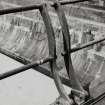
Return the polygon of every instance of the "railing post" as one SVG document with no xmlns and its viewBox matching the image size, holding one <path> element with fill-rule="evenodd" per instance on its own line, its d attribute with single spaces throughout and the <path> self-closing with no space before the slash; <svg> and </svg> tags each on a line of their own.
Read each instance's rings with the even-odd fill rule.
<svg viewBox="0 0 105 105">
<path fill-rule="evenodd" d="M 59 74 L 57 70 L 56 59 L 56 44 L 54 32 L 51 22 L 50 16 L 49 16 L 47 8 L 47 4 L 43 4 L 42 9 L 40 11 L 43 18 L 43 20 L 45 24 L 46 29 L 48 38 L 49 52 L 49 56 L 53 57 L 54 58 L 50 63 L 50 65 L 53 76 L 56 86 L 60 95 L 65 101 L 63 101 L 69 103 L 69 105 L 73 102 L 69 99 L 69 98 L 64 88 L 60 78 Z"/>
<path fill-rule="evenodd" d="M 64 59 L 67 72 L 70 79 L 71 87 L 72 88 L 78 91 L 80 91 L 80 93 L 76 92 L 77 91 L 72 90 L 74 94 L 80 96 L 81 94 L 84 98 L 85 94 L 85 91 L 78 80 L 78 78 L 76 77 L 74 69 L 72 64 L 71 55 L 71 51 L 70 53 L 71 49 L 71 45 L 70 41 L 71 37 L 70 38 L 69 30 L 66 18 L 63 10 L 60 4 L 61 3 L 56 2 L 55 9 L 59 18 L 60 23 L 61 25 L 63 37 L 64 47 L 64 51 L 65 55 L 64 53 Z"/>
</svg>

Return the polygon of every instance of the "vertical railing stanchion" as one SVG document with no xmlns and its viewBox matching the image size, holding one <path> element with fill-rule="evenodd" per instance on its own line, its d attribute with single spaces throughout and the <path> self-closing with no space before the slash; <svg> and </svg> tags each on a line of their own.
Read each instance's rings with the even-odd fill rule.
<svg viewBox="0 0 105 105">
<path fill-rule="evenodd" d="M 64 47 L 64 51 L 65 55 L 64 53 L 64 59 L 66 68 L 70 81 L 70 83 L 72 87 L 70 87 L 76 90 L 81 92 L 79 93 L 73 90 L 72 91 L 74 94 L 80 96 L 81 94 L 84 98 L 85 96 L 85 91 L 79 82 L 75 74 L 75 72 L 72 64 L 71 55 L 70 51 L 71 49 L 70 37 L 69 30 L 66 17 L 65 18 L 65 14 L 59 2 L 56 2 L 56 3 L 55 7 L 54 7 L 57 14 L 58 15 L 62 30 L 63 37 Z"/>
<path fill-rule="evenodd" d="M 65 101 L 63 102 L 67 103 L 64 105 L 71 105 L 72 101 L 73 100 L 70 100 L 65 90 L 64 89 L 63 85 L 60 78 L 59 74 L 57 70 L 56 59 L 56 44 L 54 32 L 53 28 L 51 24 L 51 20 L 49 15 L 48 12 L 47 8 L 47 4 L 43 4 L 43 6 L 41 10 L 40 11 L 43 18 L 43 20 L 45 24 L 46 29 L 48 37 L 49 52 L 49 56 L 53 57 L 54 58 L 50 63 L 51 69 L 55 83 L 57 88 L 60 95 Z"/>
</svg>

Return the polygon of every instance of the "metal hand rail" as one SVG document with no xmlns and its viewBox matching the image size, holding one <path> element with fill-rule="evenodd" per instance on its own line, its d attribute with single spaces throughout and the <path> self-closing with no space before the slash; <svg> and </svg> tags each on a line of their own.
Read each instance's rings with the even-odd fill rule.
<svg viewBox="0 0 105 105">
<path fill-rule="evenodd" d="M 51 22 L 49 18 L 49 16 L 47 12 L 45 7 L 47 7 L 43 4 L 36 4 L 34 5 L 22 7 L 18 7 L 9 9 L 0 10 L 0 15 L 3 15 L 13 13 L 27 11 L 32 10 L 39 9 L 44 21 L 46 28 L 48 36 L 48 40 L 49 50 L 50 57 L 47 58 L 39 61 L 34 62 L 18 68 L 12 70 L 2 74 L 0 74 L 0 80 L 4 79 L 11 76 L 27 70 L 31 68 L 35 67 L 47 62 L 50 62 L 51 70 L 53 74 L 55 81 L 56 86 L 57 84 L 58 91 L 59 91 L 61 96 L 64 96 L 68 101 L 68 97 L 65 92 L 63 88 L 62 89 L 62 85 L 60 79 L 60 78 L 57 73 L 56 70 L 56 62 L 55 45 L 55 40 L 53 30 L 50 22 Z M 101 42 L 105 40 L 105 38 L 103 38 L 101 39 L 89 42 L 86 44 L 79 46 L 81 47 L 76 47 L 71 49 L 70 47 L 69 50 L 65 50 L 65 52 L 64 57 L 67 53 L 69 57 L 69 52 L 70 54 L 76 51 L 78 51 L 85 48 L 90 46 Z M 92 105 L 96 103 L 105 97 L 105 96 L 103 93 L 102 95 L 98 97 L 95 99 L 91 100 L 86 103 L 81 104 L 83 105 Z M 60 1 L 59 4 L 62 5 L 73 4 L 81 2 L 90 1 L 92 0 L 77 0 L 75 1 Z M 10 57 L 14 58 L 13 55 L 8 54 L 6 51 L 1 48 L 0 51 L 0 53 L 4 54 Z M 54 3 L 49 2 L 49 4 L 50 6 L 56 8 L 54 7 L 58 4 L 56 2 Z M 77 90 L 73 89 L 73 91 L 78 93 L 83 94 L 82 92 Z M 67 44 L 65 48 L 70 46 Z M 65 22 L 67 21 L 63 21 L 63 19 L 60 20 L 64 22 Z M 61 22 L 61 25 L 65 24 Z M 45 20 L 48 19 L 48 22 Z M 51 34 L 49 31 L 50 28 Z M 66 36 L 63 37 L 66 38 Z M 91 103 L 91 104 L 89 103 L 90 101 Z M 53 41 L 54 41 L 54 42 L 50 42 Z M 67 41 L 66 39 L 65 41 Z M 16 57 L 15 59 L 17 59 Z"/>
</svg>

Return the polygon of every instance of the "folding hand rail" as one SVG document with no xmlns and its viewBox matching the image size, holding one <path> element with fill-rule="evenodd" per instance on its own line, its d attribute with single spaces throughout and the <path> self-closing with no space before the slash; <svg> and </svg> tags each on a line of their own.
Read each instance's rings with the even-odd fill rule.
<svg viewBox="0 0 105 105">
<path fill-rule="evenodd" d="M 63 87 L 57 70 L 56 59 L 56 50 L 55 39 L 54 32 L 52 27 L 50 18 L 48 12 L 46 4 L 38 4 L 36 5 L 27 6 L 23 7 L 20 7 L 9 9 L 0 10 L 0 15 L 8 14 L 13 13 L 25 11 L 37 9 L 39 9 L 44 21 L 47 33 L 49 49 L 49 57 L 45 59 L 43 59 L 39 61 L 34 62 L 21 67 L 7 72 L 0 75 L 0 80 L 4 79 L 5 78 L 9 77 L 13 75 L 24 71 L 37 66 L 47 62 L 50 62 L 51 69 L 55 82 L 56 85 L 61 96 L 68 101 L 69 101 L 69 105 L 71 102 L 68 97 L 66 92 L 65 91 Z M 50 6 L 54 7 L 57 12 L 62 28 L 63 35 L 64 47 L 65 52 L 64 53 L 64 58 L 67 71 L 68 74 L 70 79 L 71 79 L 71 85 L 73 89 L 73 92 L 78 93 L 82 93 L 83 89 L 80 85 L 77 79 L 76 79 L 72 64 L 71 58 L 70 54 L 74 52 L 82 49 L 87 47 L 101 42 L 105 40 L 105 38 L 100 39 L 95 41 L 92 41 L 86 44 L 79 46 L 81 47 L 76 47 L 71 49 L 70 41 L 70 37 L 67 22 L 65 16 L 62 9 L 60 5 L 72 4 L 80 2 L 88 1 L 92 1 L 90 0 L 80 0 L 76 1 L 62 1 L 58 3 L 49 3 Z M 103 94 L 96 98 L 97 99 L 90 100 L 87 102 L 80 105 L 92 105 L 99 101 L 100 100 L 105 97 L 105 94 Z M 6 51 L 1 48 L 0 51 L 2 53 L 8 56 L 13 58 L 13 56 L 6 53 Z M 75 83 L 72 82 L 76 81 L 75 82 Z"/>
</svg>

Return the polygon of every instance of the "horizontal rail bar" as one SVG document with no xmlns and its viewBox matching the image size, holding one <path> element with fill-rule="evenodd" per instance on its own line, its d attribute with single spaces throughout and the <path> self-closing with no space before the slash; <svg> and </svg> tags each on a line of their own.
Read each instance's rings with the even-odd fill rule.
<svg viewBox="0 0 105 105">
<path fill-rule="evenodd" d="M 96 5 L 90 4 L 92 5 L 86 4 L 84 4 L 80 6 L 82 7 L 80 8 L 84 7 L 85 9 L 89 9 L 102 12 L 105 12 L 105 6 Z"/>
<path fill-rule="evenodd" d="M 90 46 L 101 42 L 104 41 L 105 41 L 105 38 L 101 38 L 101 39 L 96 40 L 88 42 L 89 43 L 84 44 L 79 47 L 75 47 L 70 50 L 70 53 L 72 53 L 80 50 Z"/>
<path fill-rule="evenodd" d="M 105 98 L 105 91 L 104 93 L 94 99 L 94 100 L 95 101 L 88 105 L 94 105 L 100 101 Z"/>
<path fill-rule="evenodd" d="M 35 62 L 36 63 L 32 63 L 28 64 L 26 63 L 29 63 L 29 61 L 27 62 L 26 60 L 21 58 L 22 57 L 17 57 L 16 55 L 11 53 L 11 54 L 7 51 L 3 49 L 0 49 L 0 53 L 1 53 L 11 58 L 16 60 L 17 61 L 22 62 L 20 63 L 27 64 L 28 65 L 25 65 L 16 69 L 12 70 L 2 74 L 0 74 L 0 80 L 4 79 L 13 75 L 15 75 L 19 73 L 23 72 L 31 68 L 34 69 L 39 72 L 50 77 L 51 78 L 53 78 L 52 75 L 51 71 L 46 68 L 45 68 L 39 65 L 47 62 L 48 62 L 54 58 L 47 58 L 43 60 Z M 70 80 L 60 76 L 62 83 L 70 87 L 71 87 Z M 84 93 L 75 89 L 73 89 L 71 88 L 73 92 L 80 94 L 84 94 Z"/>
<path fill-rule="evenodd" d="M 65 2 L 67 1 L 60 1 L 58 2 L 62 5 L 73 4 L 74 4 L 87 1 L 93 1 L 91 0 L 78 0 L 72 1 L 68 0 L 70 1 Z"/>
<path fill-rule="evenodd" d="M 13 70 L 2 74 L 0 76 L 0 80 L 13 75 L 24 71 L 28 69 L 32 68 L 39 65 L 49 61 L 54 58 L 47 58 L 42 61 L 35 62 L 27 65 L 25 66 L 23 66 L 19 68 Z M 105 40 L 105 38 L 101 38 L 103 39 L 92 41 L 79 47 L 73 48 L 71 49 L 70 53 L 72 53 L 76 51 L 80 50 L 89 46 L 96 44 Z M 9 57 L 19 61 L 19 62 L 23 59 L 19 60 L 21 58 L 17 56 L 16 55 L 11 53 L 10 55 L 10 52 L 6 51 L 6 50 L 1 48 L 0 50 L 0 54 L 1 53 Z M 24 62 L 24 59 L 23 60 Z"/>
<path fill-rule="evenodd" d="M 49 58 L 51 57 L 45 59 L 38 61 L 37 61 L 33 63 L 28 64 L 17 68 L 7 72 L 0 74 L 0 80 L 4 79 L 17 74 L 25 71 L 34 67 L 36 67 L 44 63 L 51 61 L 53 58 Z M 80 94 L 84 94 L 84 92 L 79 91 L 75 89 L 70 88 L 72 89 L 73 92 Z M 61 77 L 60 77 L 63 83 L 69 82 L 69 79 L 68 81 L 64 79 Z M 70 82 L 69 85 L 71 87 Z"/>
<path fill-rule="evenodd" d="M 42 64 L 47 62 L 53 59 L 51 58 L 47 58 L 39 61 L 37 61 L 33 63 L 28 64 L 18 68 L 12 70 L 4 73 L 0 74 L 0 80 L 4 79 L 11 76 L 19 73 L 27 70 L 33 67 L 35 67 Z"/>
<path fill-rule="evenodd" d="M 18 7 L 6 9 L 0 10 L 0 15 L 3 15 L 13 13 L 19 12 L 28 11 L 36 9 L 40 9 L 42 5 L 38 4 L 34 4 L 36 5 L 26 6 L 22 7 Z"/>
<path fill-rule="evenodd" d="M 0 15 L 3 15 L 13 13 L 27 11 L 37 9 L 41 9 L 42 5 L 43 4 L 35 4 L 33 5 L 21 7 L 19 7 L 7 9 L 0 10 Z M 91 0 L 77 0 L 73 1 L 60 1 L 61 5 L 64 5 L 77 3 L 82 2 L 89 1 Z M 47 3 L 50 4 L 52 6 L 54 6 L 56 4 L 52 2 L 53 3 L 49 2 L 51 3 Z"/>
<path fill-rule="evenodd" d="M 25 64 L 25 65 L 30 63 L 31 61 L 27 59 L 25 59 L 19 56 L 4 49 L 0 48 L 0 53 L 15 60 L 23 64 Z M 50 69 L 43 67 L 45 66 L 38 65 L 40 66 L 32 67 L 32 70 L 33 68 L 36 72 L 37 71 L 51 78 L 52 79 L 53 79 L 52 75 L 51 70 L 48 70 Z M 65 84 L 67 86 L 71 87 L 71 85 L 69 79 L 66 78 L 68 77 L 60 76 L 63 84 Z"/>
<path fill-rule="evenodd" d="M 88 101 L 81 104 L 79 105 L 94 105 L 100 101 L 105 98 L 105 92 L 103 93 L 97 97 L 95 98 L 93 98 L 89 100 Z"/>
<path fill-rule="evenodd" d="M 39 65 L 50 61 L 50 60 L 54 58 L 46 58 L 46 59 L 39 61 L 37 61 L 35 62 L 21 67 L 10 71 L 2 74 L 0 74 L 0 80 L 13 75 L 24 71 L 31 68 Z M 75 52 L 76 51 L 80 50 L 89 46 L 96 44 L 105 40 L 105 38 L 102 38 L 102 39 L 89 42 L 89 43 L 79 46 L 81 47 L 72 48 L 70 52 L 71 53 Z M 2 49 L 1 48 L 0 52 L 7 55 L 8 57 L 8 52 Z M 9 57 L 13 57 L 13 55 L 9 55 Z"/>
</svg>

